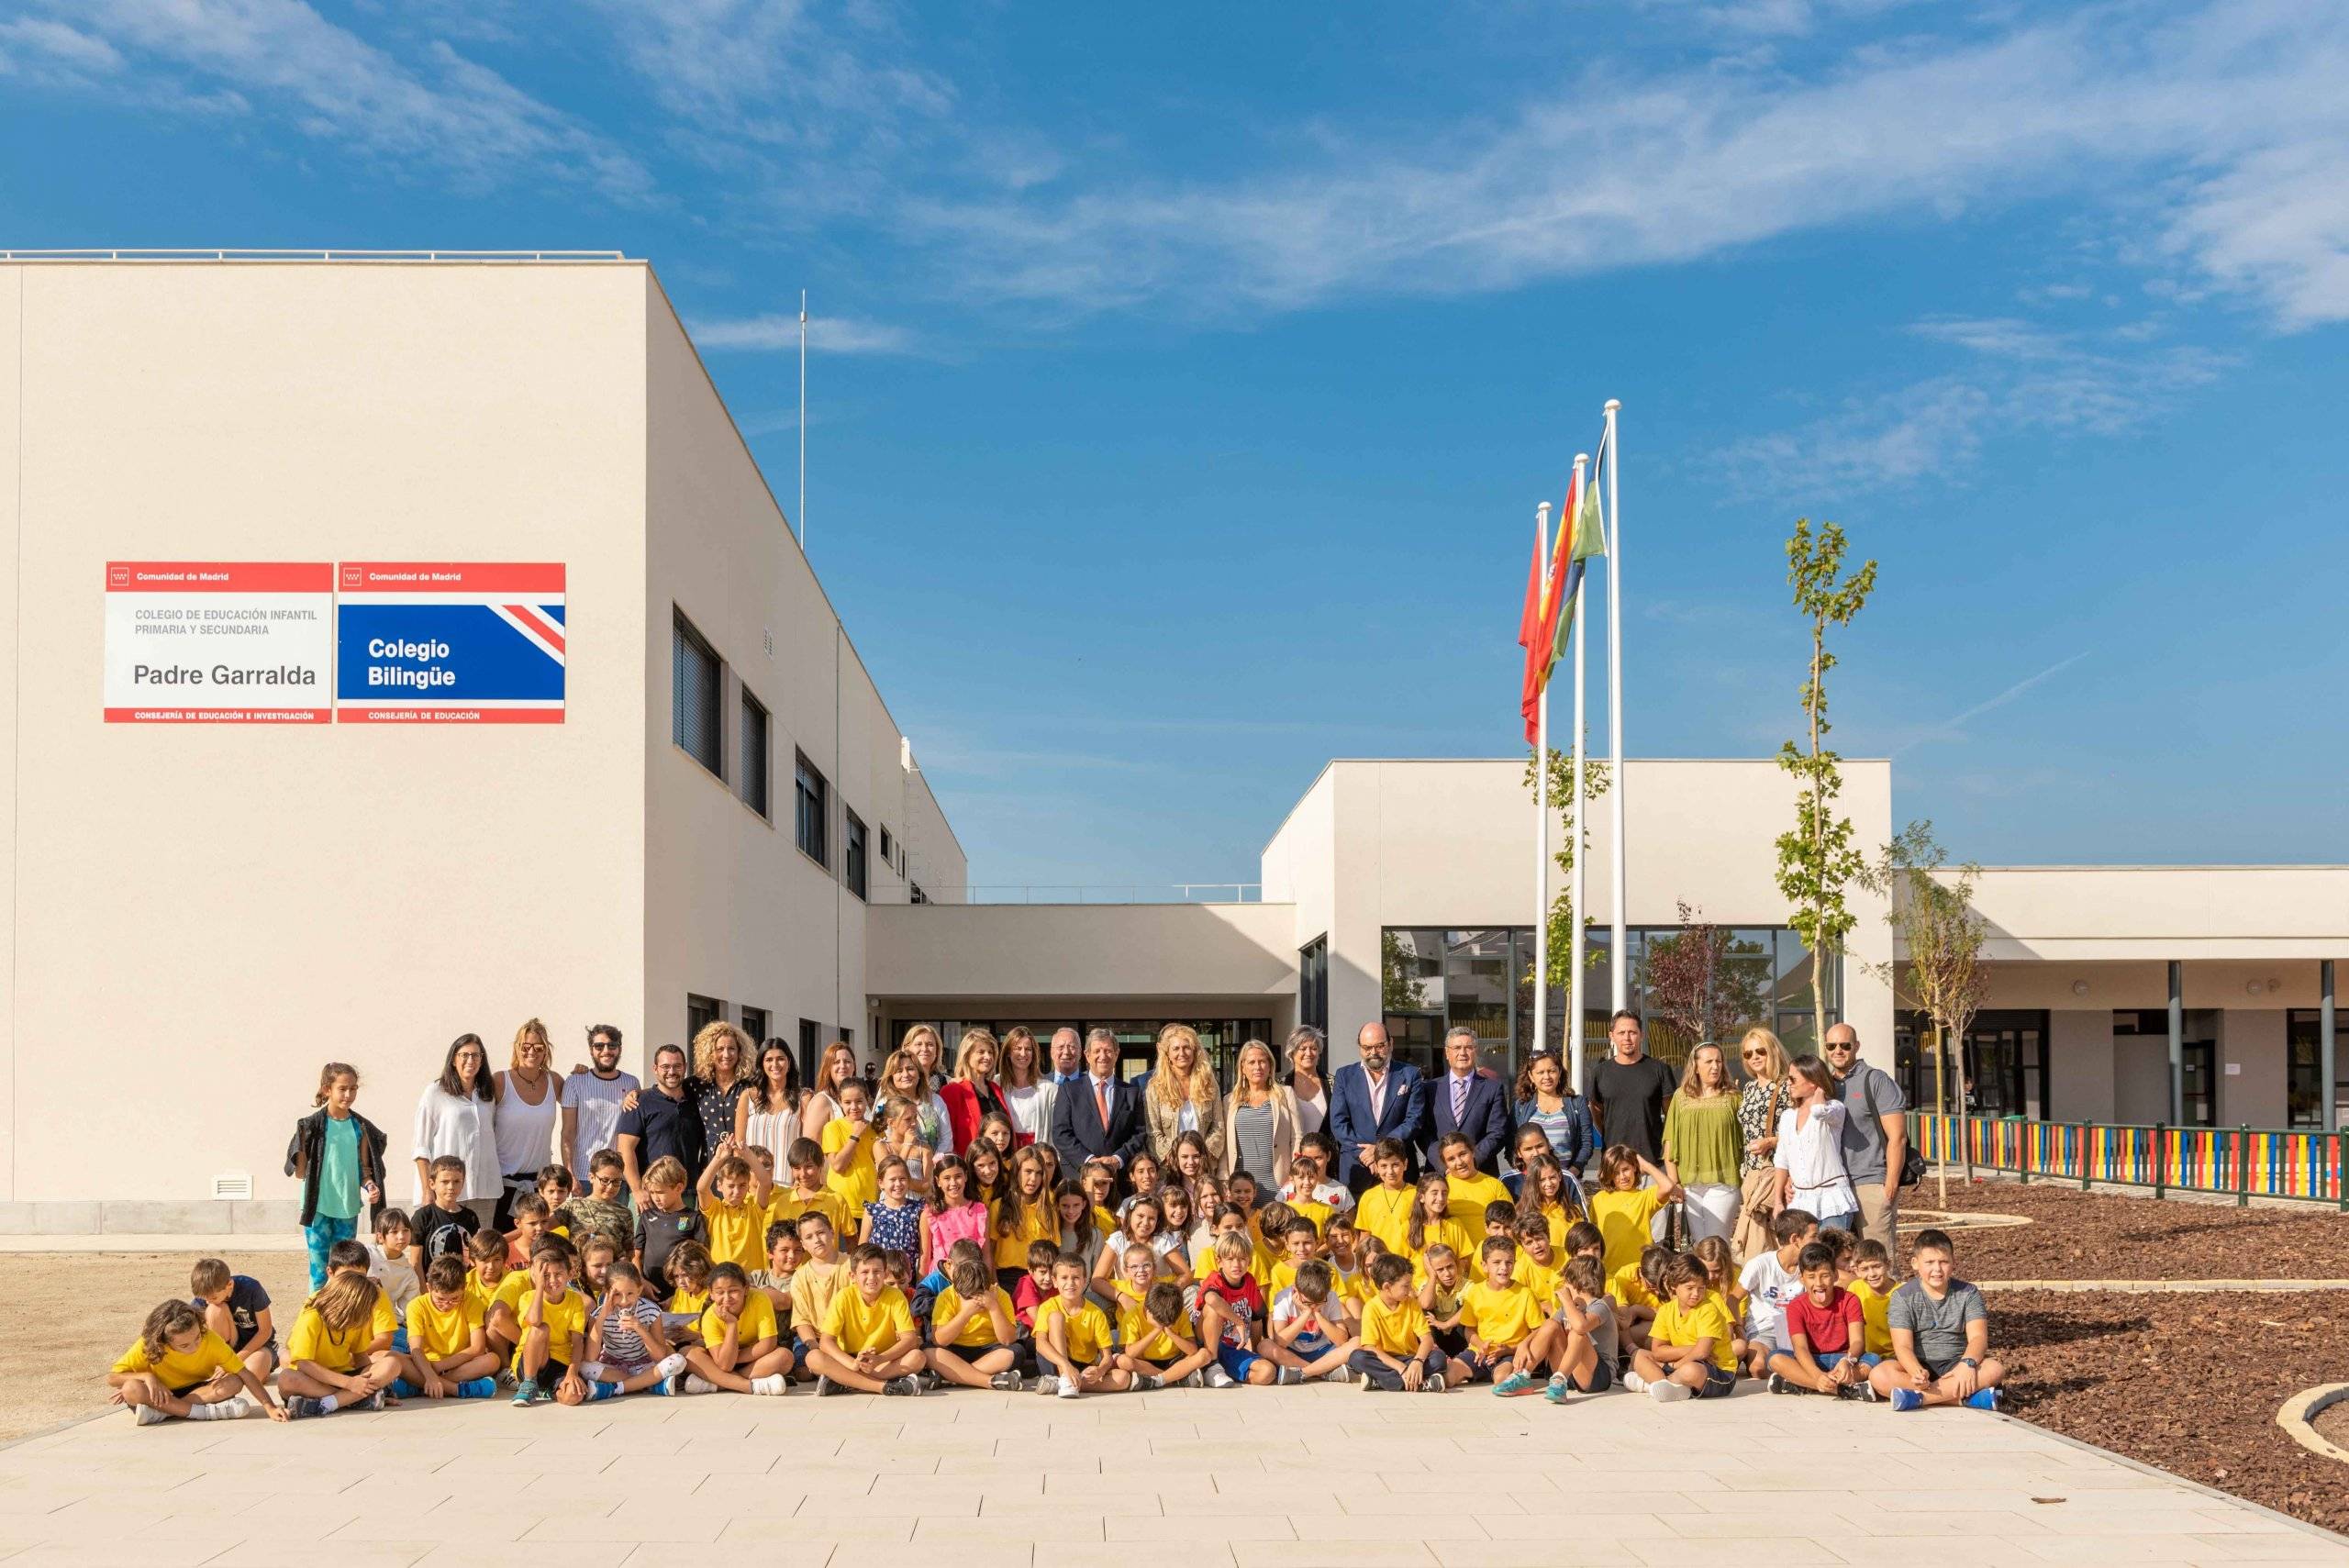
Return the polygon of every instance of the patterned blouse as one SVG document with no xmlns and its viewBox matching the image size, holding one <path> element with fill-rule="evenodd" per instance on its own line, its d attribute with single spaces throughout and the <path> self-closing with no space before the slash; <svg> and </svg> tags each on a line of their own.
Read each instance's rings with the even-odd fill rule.
<svg viewBox="0 0 2349 1568">
<path fill-rule="evenodd" d="M 1789 1102 L 1782 1085 L 1758 1079 L 1748 1079 L 1742 1091 L 1738 1118 L 1744 1151 L 1740 1173 L 1748 1174 L 1772 1166 L 1773 1155 L 1769 1152 L 1755 1153 L 1755 1141 L 1776 1135 L 1771 1112 L 1775 1091 L 1777 1108 L 1783 1111 Z"/>
</svg>

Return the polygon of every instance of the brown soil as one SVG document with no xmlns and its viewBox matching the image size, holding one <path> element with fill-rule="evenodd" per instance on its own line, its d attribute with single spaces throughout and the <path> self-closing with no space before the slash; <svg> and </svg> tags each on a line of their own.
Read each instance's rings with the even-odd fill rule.
<svg viewBox="0 0 2349 1568">
<path fill-rule="evenodd" d="M 2333 1530 L 2349 1530 L 2349 1469 L 2294 1443 L 2275 1420 L 2279 1407 L 2294 1394 L 2343 1377 L 2341 1348 L 2349 1333 L 2349 1293 L 2217 1293 L 2180 1296 L 2002 1291 L 1990 1294 L 1994 1350 L 2010 1367 L 2010 1411 L 2026 1419 Z"/>
<path fill-rule="evenodd" d="M 2341 1401 L 2329 1406 L 2316 1416 L 2310 1423 L 2319 1435 L 2341 1448 L 2349 1451 L 2349 1401 Z M 2342 1469 L 2343 1485 L 2349 1485 L 2349 1464 Z"/>
<path fill-rule="evenodd" d="M 2038 1224 L 1962 1231 L 1955 1236 L 1961 1275 L 1974 1279 L 2349 1279 L 2349 1215 L 2324 1205 L 2238 1208 L 2229 1205 L 2095 1194 L 2038 1183 L 1983 1182 L 1965 1188 L 1953 1178 L 1945 1208 L 2027 1216 Z M 1920 1187 L 1904 1193 L 1904 1221 L 1917 1210 L 1943 1207 L 1931 1173 Z"/>
<path fill-rule="evenodd" d="M 186 1296 L 190 1270 L 201 1253 L 0 1253 L 0 1300 L 10 1304 L 10 1329 L 0 1340 L 0 1441 L 28 1435 L 107 1408 L 106 1371 L 138 1334 L 149 1310 L 167 1297 Z M 307 1262 L 301 1251 L 220 1253 L 234 1271 L 254 1276 L 270 1292 L 281 1345 L 307 1286 Z"/>
</svg>

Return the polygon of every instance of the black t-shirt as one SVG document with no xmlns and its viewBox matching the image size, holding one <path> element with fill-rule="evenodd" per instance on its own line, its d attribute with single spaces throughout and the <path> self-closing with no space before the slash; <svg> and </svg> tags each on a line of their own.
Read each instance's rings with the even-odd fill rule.
<svg viewBox="0 0 2349 1568">
<path fill-rule="evenodd" d="M 639 1216 L 640 1239 L 642 1251 L 640 1268 L 656 1294 L 665 1298 L 674 1289 L 665 1273 L 665 1260 L 680 1242 L 694 1240 L 707 1244 L 707 1225 L 699 1212 L 685 1207 L 670 1213 L 648 1206 Z"/>
<path fill-rule="evenodd" d="M 1653 1163 L 1662 1164 L 1661 1140 L 1664 1114 L 1677 1079 L 1670 1065 L 1646 1053 L 1628 1066 L 1609 1054 L 1592 1069 L 1589 1080 L 1590 1098 L 1599 1102 L 1598 1118 L 1603 1145 L 1625 1144 Z"/>
<path fill-rule="evenodd" d="M 410 1211 L 411 1230 L 427 1267 L 440 1256 L 453 1254 L 463 1256 L 466 1242 L 480 1228 L 480 1221 L 471 1209 L 463 1207 L 449 1211 L 429 1204 Z"/>
<path fill-rule="evenodd" d="M 640 1094 L 636 1106 L 621 1115 L 615 1136 L 632 1135 L 641 1140 L 637 1151 L 637 1171 L 643 1173 L 662 1157 L 676 1157 L 685 1166 L 689 1185 L 698 1178 L 708 1147 L 698 1103 L 690 1092 L 674 1100 L 655 1086 L 648 1086 Z"/>
<path fill-rule="evenodd" d="M 232 1275 L 229 1296 L 226 1306 L 235 1330 L 232 1347 L 240 1355 L 259 1347 L 255 1342 L 259 1314 L 270 1309 L 271 1299 L 266 1290 L 256 1279 L 241 1274 Z M 190 1301 L 199 1312 L 206 1310 L 210 1304 L 198 1296 Z"/>
</svg>

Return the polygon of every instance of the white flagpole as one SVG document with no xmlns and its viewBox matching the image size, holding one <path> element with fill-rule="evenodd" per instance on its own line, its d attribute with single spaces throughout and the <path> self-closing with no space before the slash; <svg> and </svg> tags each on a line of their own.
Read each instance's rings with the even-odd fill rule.
<svg viewBox="0 0 2349 1568">
<path fill-rule="evenodd" d="M 1626 908 L 1625 781 L 1622 742 L 1621 658 L 1620 538 L 1618 486 L 1620 461 L 1618 417 L 1620 400 L 1609 399 L 1604 406 L 1605 422 L 1606 531 L 1609 609 L 1609 692 L 1610 742 L 1611 863 L 1613 896 L 1610 950 L 1611 1006 L 1618 1011 L 1627 1006 L 1628 984 Z"/>
<path fill-rule="evenodd" d="M 1549 860 L 1549 782 L 1547 773 L 1549 692 L 1546 678 L 1538 695 L 1535 749 L 1537 814 L 1535 883 L 1533 992 L 1533 1050 L 1538 1052 L 1546 1049 L 1547 946 L 1547 871 Z M 1550 551 L 1549 534 L 1550 504 L 1545 501 L 1537 507 L 1535 558 L 1546 581 Z M 1561 517 L 1562 529 L 1568 524 Z"/>
<path fill-rule="evenodd" d="M 1577 582 L 1573 605 L 1573 660 L 1572 817 L 1568 828 L 1574 851 L 1570 887 L 1571 919 L 1566 1003 L 1569 1048 L 1568 1082 L 1575 1094 L 1583 1092 L 1585 1020 L 1583 989 L 1585 970 L 1584 841 L 1585 803 L 1585 620 L 1582 585 Z M 1586 454 L 1578 453 L 1575 459 L 1575 494 L 1579 501 L 1586 482 Z"/>
<path fill-rule="evenodd" d="M 798 522 L 804 555 L 807 542 L 806 492 L 807 382 L 807 292 L 803 288 L 799 317 L 799 446 Z"/>
</svg>

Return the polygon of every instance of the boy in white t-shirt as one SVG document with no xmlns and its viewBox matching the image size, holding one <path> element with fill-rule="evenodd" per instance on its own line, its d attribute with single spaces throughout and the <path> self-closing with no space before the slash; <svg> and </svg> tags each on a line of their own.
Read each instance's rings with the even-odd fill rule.
<svg viewBox="0 0 2349 1568">
<path fill-rule="evenodd" d="M 1772 1236 L 1776 1248 L 1749 1259 L 1741 1273 L 1739 1282 L 1747 1294 L 1746 1329 L 1751 1376 L 1767 1378 L 1770 1356 L 1792 1350 L 1785 1324 L 1785 1307 L 1805 1291 L 1798 1265 L 1803 1249 L 1819 1233 L 1817 1218 L 1802 1209 L 1784 1208 L 1772 1220 Z"/>
</svg>

